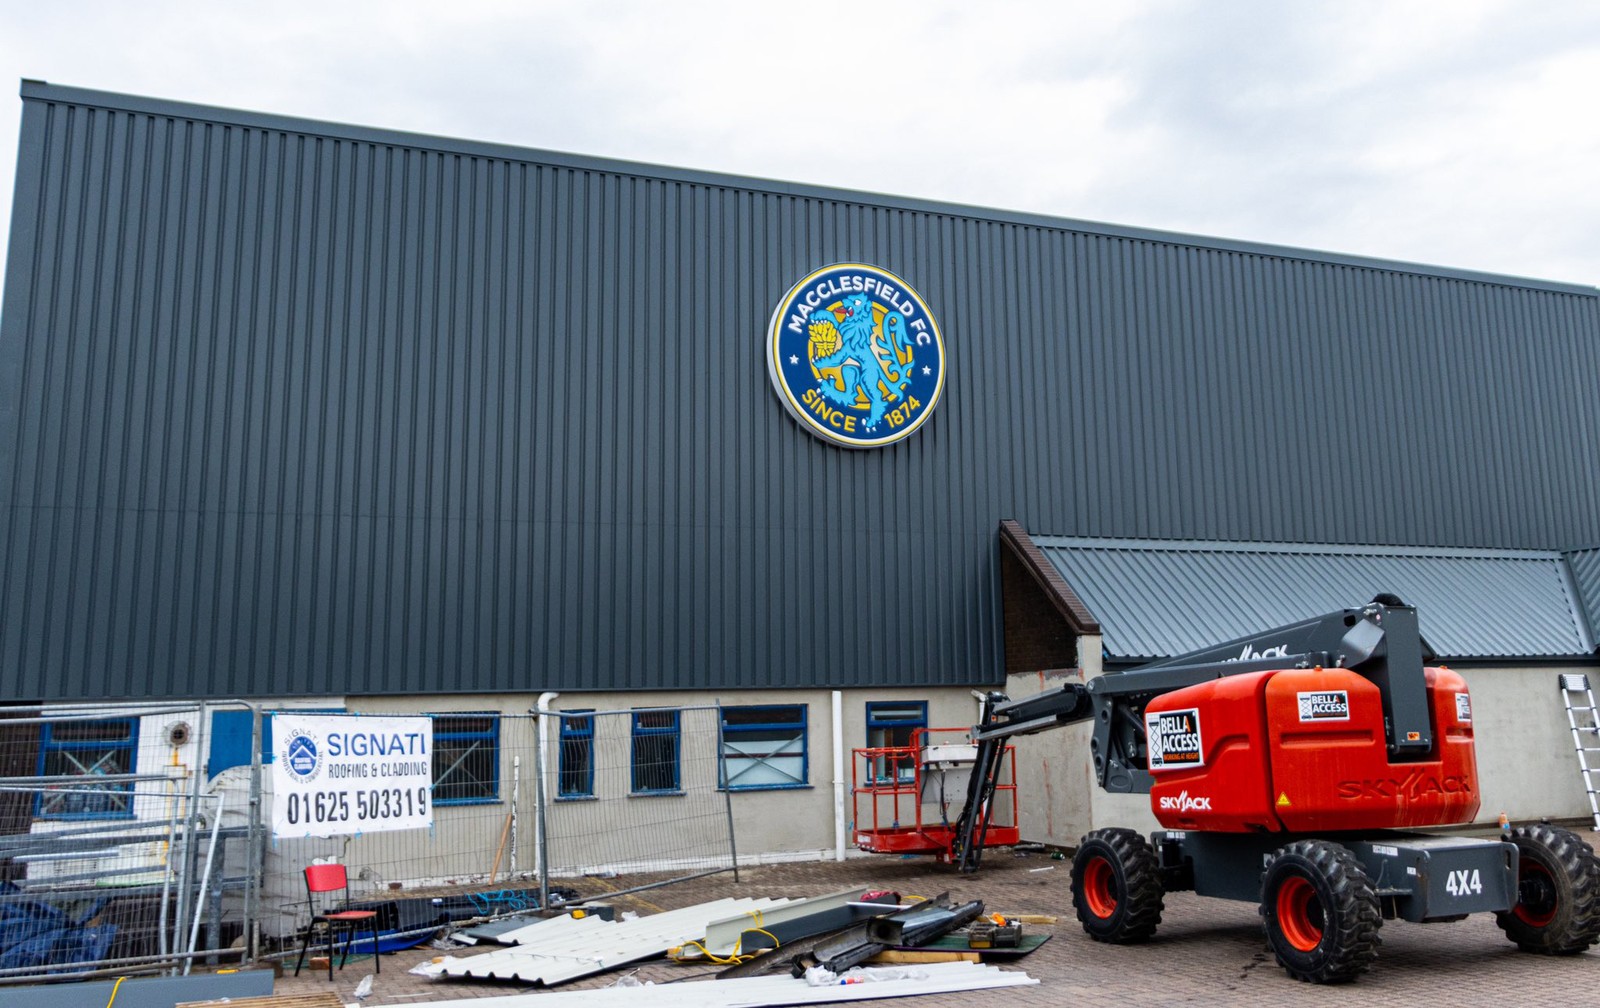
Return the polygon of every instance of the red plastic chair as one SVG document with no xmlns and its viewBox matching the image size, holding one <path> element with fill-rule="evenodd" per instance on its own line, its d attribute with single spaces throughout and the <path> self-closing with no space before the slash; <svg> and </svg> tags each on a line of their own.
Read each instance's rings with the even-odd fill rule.
<svg viewBox="0 0 1600 1008">
<path fill-rule="evenodd" d="M 375 972 L 381 972 L 381 959 L 378 948 L 377 912 L 373 910 L 345 909 L 348 902 L 348 882 L 345 866 L 337 863 L 309 865 L 304 871 L 308 895 L 313 915 L 311 925 L 306 931 L 294 975 L 299 976 L 310 943 L 319 926 L 326 935 L 330 982 L 333 978 L 333 963 L 335 935 L 342 931 L 345 935 L 344 951 L 340 964 L 341 971 L 349 958 L 350 950 L 360 930 L 369 931 L 372 937 Z M 339 894 L 337 899 L 330 897 L 334 892 Z"/>
</svg>

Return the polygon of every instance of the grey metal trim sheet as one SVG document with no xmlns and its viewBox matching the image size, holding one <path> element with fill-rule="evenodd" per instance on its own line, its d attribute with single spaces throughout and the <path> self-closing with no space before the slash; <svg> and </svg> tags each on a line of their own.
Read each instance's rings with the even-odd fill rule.
<svg viewBox="0 0 1600 1008">
<path fill-rule="evenodd" d="M 1330 545 L 1129 540 L 1034 536 L 1035 542 L 1101 621 L 1105 651 L 1112 660 L 1127 661 L 1175 655 L 1277 625 L 1370 601 L 1379 592 L 1390 592 L 1417 607 L 1422 635 L 1442 657 L 1461 659 L 1563 658 L 1588 656 L 1591 637 L 1567 581 L 1564 556 L 1552 551 L 1391 548 Z"/>
</svg>

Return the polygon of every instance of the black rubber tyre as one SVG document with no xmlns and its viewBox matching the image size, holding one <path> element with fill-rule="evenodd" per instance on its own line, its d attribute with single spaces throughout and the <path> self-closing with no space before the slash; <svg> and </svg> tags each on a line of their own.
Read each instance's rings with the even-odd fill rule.
<svg viewBox="0 0 1600 1008">
<path fill-rule="evenodd" d="M 1510 837 L 1520 851 L 1518 901 L 1509 911 L 1496 914 L 1497 923 L 1523 951 L 1551 955 L 1579 954 L 1600 940 L 1600 861 L 1587 843 L 1570 831 L 1545 824 L 1514 828 Z"/>
<path fill-rule="evenodd" d="M 1073 904 L 1084 930 L 1093 940 L 1117 944 L 1130 944 L 1146 941 L 1155 934 L 1165 906 L 1156 853 L 1141 834 L 1123 827 L 1095 830 L 1084 836 L 1073 859 L 1071 885 Z"/>
<path fill-rule="evenodd" d="M 1262 882 L 1260 913 L 1264 919 L 1267 939 L 1279 965 L 1297 980 L 1321 984 L 1347 983 L 1369 969 L 1377 957 L 1382 919 L 1378 898 L 1364 869 L 1347 848 L 1325 841 L 1304 839 L 1277 850 L 1267 863 Z"/>
</svg>

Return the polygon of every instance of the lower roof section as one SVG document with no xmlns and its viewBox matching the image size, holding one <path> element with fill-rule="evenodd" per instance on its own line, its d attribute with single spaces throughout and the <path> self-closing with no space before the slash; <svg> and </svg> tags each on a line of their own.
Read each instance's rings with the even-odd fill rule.
<svg viewBox="0 0 1600 1008">
<path fill-rule="evenodd" d="M 1594 657 L 1595 637 L 1580 596 L 1576 572 L 1587 556 L 1549 551 L 1379 547 L 1339 545 L 1112 539 L 1032 535 L 1030 539 L 1101 626 L 1106 662 L 1121 665 L 1172 656 L 1319 614 L 1364 604 L 1380 593 L 1391 593 L 1417 608 L 1422 635 L 1442 660 L 1580 660 Z"/>
</svg>

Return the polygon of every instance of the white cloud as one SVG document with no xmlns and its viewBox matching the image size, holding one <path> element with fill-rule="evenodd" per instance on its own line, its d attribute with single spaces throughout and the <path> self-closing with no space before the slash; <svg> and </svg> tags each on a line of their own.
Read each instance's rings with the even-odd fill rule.
<svg viewBox="0 0 1600 1008">
<path fill-rule="evenodd" d="M 5 4 L 0 0 L 0 68 L 20 78 L 377 126 L 1144 226 L 1587 283 L 1600 282 L 1600 205 L 1592 185 L 1600 142 L 1589 106 L 1600 77 L 1600 14 L 1577 2 L 1520 5 L 1507 0 L 1365 0 L 1319 5 L 1250 0 L 932 2 L 833 0 L 796 7 L 742 2 L 457 3 L 379 2 Z M 20 101 L 0 102 L 0 218 L 8 214 Z"/>
</svg>

